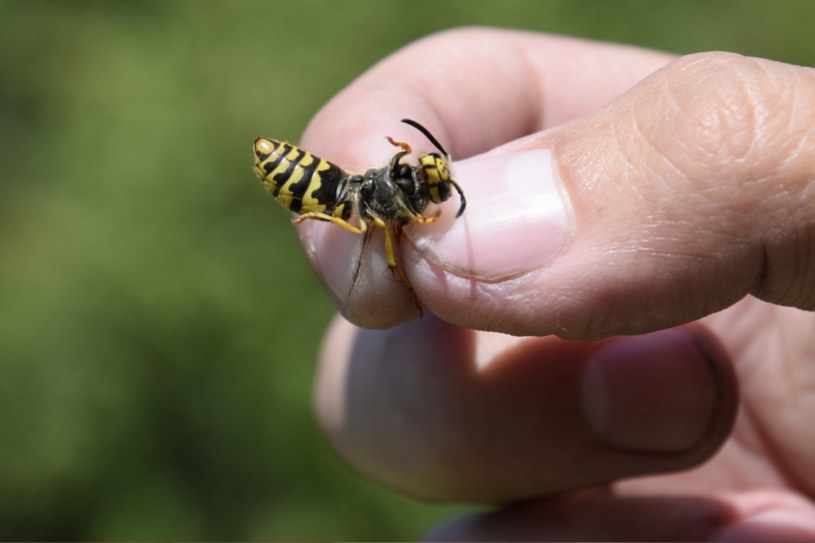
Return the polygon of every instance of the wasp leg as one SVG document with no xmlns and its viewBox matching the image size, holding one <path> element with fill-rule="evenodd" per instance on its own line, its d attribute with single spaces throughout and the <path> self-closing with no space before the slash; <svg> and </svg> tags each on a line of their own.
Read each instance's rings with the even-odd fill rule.
<svg viewBox="0 0 815 543">
<path fill-rule="evenodd" d="M 400 157 L 411 153 L 412 149 L 408 143 L 396 141 L 391 137 L 387 135 L 386 139 L 393 145 L 402 149 L 400 153 Z"/>
<path fill-rule="evenodd" d="M 394 244 L 394 237 L 391 229 L 381 218 L 376 218 L 374 221 L 375 225 L 381 228 L 385 231 L 385 245 L 386 257 L 388 265 L 391 270 L 396 270 L 404 282 L 409 286 L 411 285 L 398 265 L 395 254 Z"/>
<path fill-rule="evenodd" d="M 360 221 L 360 226 L 358 227 L 343 219 L 322 213 L 318 212 L 307 212 L 292 220 L 292 224 L 296 225 L 308 219 L 312 219 L 331 222 L 347 231 L 357 234 L 363 234 L 367 229 L 365 221 Z"/>
<path fill-rule="evenodd" d="M 350 300 L 356 284 L 359 275 L 365 249 L 371 237 L 373 230 L 366 230 L 362 242 L 359 254 L 357 258 L 352 277 L 352 281 L 345 299 Z"/>
<path fill-rule="evenodd" d="M 393 155 L 389 164 L 388 171 L 393 175 L 401 159 L 412 152 L 412 149 L 407 143 L 395 141 L 394 139 L 387 135 L 386 139 L 393 145 L 402 149 Z"/>
<path fill-rule="evenodd" d="M 435 222 L 440 218 L 441 212 L 439 209 L 433 215 L 429 216 L 424 216 L 420 214 L 416 215 L 414 221 L 423 224 L 427 224 Z"/>
<path fill-rule="evenodd" d="M 388 224 L 378 217 L 374 219 L 374 224 L 385 231 L 385 250 L 387 263 L 391 271 L 396 273 L 409 290 L 413 301 L 419 312 L 419 316 L 423 316 L 423 311 L 417 295 L 405 272 L 399 264 L 396 257 L 395 247 L 398 245 L 400 232 L 399 230 L 394 231 L 394 228 L 390 228 Z"/>
</svg>

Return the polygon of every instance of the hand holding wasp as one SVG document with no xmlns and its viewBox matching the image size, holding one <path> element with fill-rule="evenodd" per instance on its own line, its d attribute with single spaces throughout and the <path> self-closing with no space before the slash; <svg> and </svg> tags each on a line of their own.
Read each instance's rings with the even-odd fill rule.
<svg viewBox="0 0 815 543">
<path fill-rule="evenodd" d="M 721 52 L 675 58 L 639 49 L 517 32 L 470 29 L 442 33 L 413 44 L 377 65 L 329 103 L 312 121 L 302 146 L 352 170 L 385 163 L 393 151 L 383 135 L 419 146 L 416 135 L 393 121 L 405 117 L 420 120 L 453 155 L 452 174 L 467 196 L 467 213 L 455 220 L 455 203 L 446 202 L 436 223 L 406 226 L 400 248 L 406 275 L 427 313 L 421 320 L 402 283 L 387 277 L 385 257 L 372 250 L 357 274 L 348 270 L 348 254 L 358 250 L 358 236 L 309 220 L 298 228 L 308 255 L 349 319 L 368 328 L 398 325 L 387 330 L 361 329 L 339 318 L 329 329 L 324 345 L 315 398 L 321 424 L 339 453 L 361 473 L 408 494 L 427 499 L 513 505 L 455 520 L 428 536 L 446 539 L 719 539 L 815 540 L 815 402 L 814 313 L 815 273 L 815 71 Z"/>
</svg>

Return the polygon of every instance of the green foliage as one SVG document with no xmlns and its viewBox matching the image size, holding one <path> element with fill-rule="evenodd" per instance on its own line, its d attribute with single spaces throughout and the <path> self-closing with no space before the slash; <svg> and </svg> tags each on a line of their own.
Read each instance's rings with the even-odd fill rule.
<svg viewBox="0 0 815 543">
<path fill-rule="evenodd" d="M 304 260 L 286 214 L 262 190 L 251 172 L 251 140 L 260 134 L 295 140 L 315 111 L 361 71 L 395 49 L 429 32 L 464 24 L 510 26 L 628 42 L 680 52 L 723 48 L 811 65 L 811 28 L 815 3 L 778 3 L 490 0 L 486 2 L 374 1 L 199 2 L 5 1 L 0 6 L 0 437 L 0 539 L 325 539 L 414 539 L 452 509 L 414 503 L 357 479 L 331 455 L 311 420 L 310 382 L 322 330 L 333 312 L 330 301 Z"/>
</svg>

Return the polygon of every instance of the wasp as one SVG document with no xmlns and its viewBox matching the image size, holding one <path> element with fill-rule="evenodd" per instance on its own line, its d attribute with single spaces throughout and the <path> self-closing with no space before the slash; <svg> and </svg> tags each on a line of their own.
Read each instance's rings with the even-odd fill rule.
<svg viewBox="0 0 815 543">
<path fill-rule="evenodd" d="M 367 235 L 371 226 L 385 230 L 385 253 L 388 266 L 409 289 L 421 313 L 421 308 L 408 278 L 397 259 L 396 252 L 403 227 L 411 223 L 431 223 L 438 219 L 440 212 L 430 215 L 422 214 L 431 202 L 438 204 L 450 199 L 453 187 L 459 195 L 460 203 L 456 218 L 461 216 L 466 206 L 466 199 L 460 186 L 451 178 L 448 166 L 452 159 L 438 141 L 424 126 L 410 119 L 402 119 L 403 122 L 417 129 L 436 147 L 441 154 L 433 152 L 418 155 L 418 166 L 402 160 L 413 151 L 411 146 L 387 136 L 386 140 L 399 149 L 392 157 L 387 166 L 369 169 L 363 173 L 350 174 L 334 164 L 289 143 L 272 139 L 258 138 L 254 141 L 255 172 L 266 188 L 282 206 L 298 214 L 292 222 L 296 225 L 306 220 L 316 220 L 330 222 L 352 233 Z"/>
</svg>

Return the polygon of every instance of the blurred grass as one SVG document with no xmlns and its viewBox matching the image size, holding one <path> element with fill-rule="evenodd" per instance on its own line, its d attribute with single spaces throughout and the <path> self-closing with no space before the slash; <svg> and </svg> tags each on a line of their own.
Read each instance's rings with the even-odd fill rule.
<svg viewBox="0 0 815 543">
<path fill-rule="evenodd" d="M 310 382 L 321 332 L 332 313 L 331 303 L 303 259 L 285 212 L 263 193 L 252 174 L 249 144 L 259 134 L 296 140 L 312 114 L 351 79 L 391 51 L 423 35 L 452 25 L 483 24 L 534 29 L 637 44 L 679 52 L 722 48 L 811 66 L 815 53 L 811 31 L 815 4 L 807 2 L 487 1 L 289 1 L 281 2 L 43 1 L 3 0 L 0 8 L 0 440 L 0 539 L 201 539 L 416 539 L 428 526 L 451 512 L 450 508 L 418 504 L 358 480 L 334 459 L 315 429 L 310 412 Z"/>
</svg>

